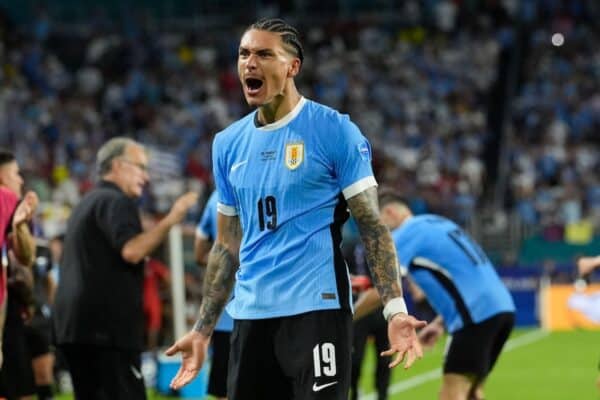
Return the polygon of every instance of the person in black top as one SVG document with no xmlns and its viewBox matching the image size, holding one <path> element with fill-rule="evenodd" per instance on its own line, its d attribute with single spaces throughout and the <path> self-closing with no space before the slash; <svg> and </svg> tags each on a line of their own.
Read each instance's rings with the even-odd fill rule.
<svg viewBox="0 0 600 400">
<path fill-rule="evenodd" d="M 197 194 L 190 192 L 178 198 L 167 215 L 152 228 L 143 232 L 136 203 L 149 179 L 147 155 L 142 145 L 128 138 L 118 137 L 110 140 L 99 149 L 96 162 L 101 180 L 97 187 L 90 191 L 74 209 L 68 223 L 64 246 L 63 260 L 60 266 L 60 279 L 55 299 L 54 324 L 57 345 L 64 355 L 71 374 L 76 399 L 93 400 L 146 399 L 140 365 L 140 355 L 143 348 L 143 313 L 142 302 L 144 267 L 143 261 L 164 239 L 171 227 L 181 221 L 189 208 L 197 202 Z"/>
</svg>

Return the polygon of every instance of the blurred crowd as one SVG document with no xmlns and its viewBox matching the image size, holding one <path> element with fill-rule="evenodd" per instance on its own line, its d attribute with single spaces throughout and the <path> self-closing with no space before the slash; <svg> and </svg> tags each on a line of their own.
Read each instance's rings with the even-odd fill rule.
<svg viewBox="0 0 600 400">
<path fill-rule="evenodd" d="M 508 127 L 502 140 L 507 186 L 502 199 L 507 211 L 514 211 L 524 223 L 544 228 L 548 238 L 584 243 L 600 228 L 600 53 L 598 29 L 573 17 L 584 0 L 568 2 L 574 9 L 547 11 L 562 1 L 499 1 L 478 11 L 451 0 L 403 1 L 402 22 L 364 18 L 314 22 L 294 21 L 302 33 L 306 57 L 298 82 L 301 94 L 349 114 L 373 145 L 375 173 L 380 184 L 397 189 L 407 197 L 415 214 L 430 212 L 446 215 L 463 225 L 491 202 L 497 180 L 488 172 L 490 148 L 497 145 L 489 117 L 493 90 L 498 83 L 502 53 L 517 40 L 515 17 L 521 4 L 533 4 L 552 15 L 545 24 L 532 23 L 522 50 L 516 95 L 508 109 Z M 238 40 L 245 25 L 209 26 L 166 30 L 131 19 L 120 23 L 96 13 L 83 27 L 74 28 L 57 23 L 44 9 L 27 25 L 14 24 L 0 8 L 0 146 L 14 151 L 28 186 L 41 199 L 35 234 L 49 240 L 36 261 L 37 281 L 57 281 L 63 232 L 71 209 L 96 182 L 95 157 L 99 146 L 114 136 L 130 136 L 148 147 L 151 184 L 141 200 L 146 228 L 169 209 L 174 199 L 189 189 L 200 192 L 205 200 L 212 191 L 211 146 L 215 133 L 250 111 L 243 100 L 236 72 Z M 147 331 L 148 348 L 172 340 L 161 326 L 171 324 L 169 277 L 164 248 L 149 261 L 145 276 L 145 311 L 162 322 Z M 201 275 L 198 268 L 186 269 L 187 322 L 194 322 L 201 291 Z M 346 254 L 351 265 L 360 265 L 363 260 L 356 225 L 346 224 Z M 204 201 L 188 214 L 187 250 Z M 40 304 L 39 313 L 48 313 L 52 295 Z M 186 262 L 195 265 L 189 253 Z"/>
<path fill-rule="evenodd" d="M 243 26 L 223 31 L 216 29 L 184 32 L 143 29 L 131 22 L 122 29 L 102 19 L 91 19 L 87 31 L 58 30 L 47 13 L 40 13 L 25 35 L 23 29 L 3 30 L 2 65 L 0 77 L 0 144 L 15 150 L 29 185 L 39 194 L 49 236 L 64 229 L 61 222 L 94 180 L 94 155 L 99 145 L 114 135 L 128 135 L 146 144 L 151 149 L 150 166 L 153 182 L 142 202 L 146 211 L 163 214 L 175 196 L 190 188 L 206 192 L 211 183 L 210 144 L 215 133 L 248 111 L 242 100 L 236 73 L 237 39 Z M 502 32 L 492 18 L 483 14 L 474 19 L 474 31 L 457 29 L 458 10 L 442 2 L 435 10 L 432 25 L 420 25 L 419 9 L 415 4 L 411 20 L 401 26 L 351 21 L 303 27 L 307 58 L 299 81 L 302 94 L 348 113 L 374 145 L 376 170 L 380 182 L 396 187 L 412 198 L 418 211 L 433 209 L 465 222 L 474 211 L 484 188 L 485 170 L 482 155 L 488 134 L 486 119 L 486 96 L 495 78 Z"/>
<path fill-rule="evenodd" d="M 431 211 L 446 215 L 465 225 L 491 199 L 496 178 L 487 171 L 496 142 L 489 118 L 493 85 L 498 84 L 501 52 L 515 43 L 518 15 L 535 28 L 520 59 L 525 60 L 516 98 L 510 108 L 509 129 L 504 141 L 509 165 L 505 201 L 507 210 L 514 209 L 527 224 L 549 226 L 586 222 L 592 227 L 600 225 L 600 183 L 597 175 L 598 157 L 598 67 L 597 32 L 576 17 L 594 2 L 573 1 L 488 2 L 478 8 L 448 0 L 424 2 L 404 1 L 400 21 L 375 18 L 324 20 L 299 23 L 307 55 L 299 81 L 300 90 L 306 96 L 350 114 L 374 146 L 374 167 L 379 182 L 405 193 L 416 213 Z M 188 188 L 202 192 L 206 198 L 211 190 L 211 143 L 215 133 L 249 111 L 242 98 L 236 73 L 237 41 L 243 25 L 225 26 L 198 24 L 191 29 L 165 29 L 130 18 L 116 22 L 101 13 L 94 13 L 85 26 L 70 27 L 53 20 L 49 11 L 42 8 L 28 24 L 13 24 L 8 13 L 0 13 L 0 60 L 0 144 L 15 151 L 29 187 L 37 192 L 41 200 L 42 231 L 49 238 L 61 233 L 70 209 L 95 181 L 94 158 L 98 146 L 112 136 L 127 135 L 147 145 L 150 150 L 150 171 L 153 182 L 142 201 L 143 210 L 156 215 L 164 214 L 175 197 Z M 563 32 L 563 47 L 553 45 L 550 39 L 553 32 Z M 201 211 L 199 206 L 188 218 L 193 224 Z M 530 22 L 545 19 L 550 22 L 539 24 Z"/>
<path fill-rule="evenodd" d="M 521 91 L 513 104 L 512 132 L 508 147 L 510 163 L 510 204 L 528 224 L 541 226 L 560 238 L 565 230 L 567 236 L 573 236 L 572 241 L 585 241 L 600 224 L 600 136 L 598 132 L 600 128 L 600 51 L 595 44 L 600 38 L 598 32 L 589 26 L 573 24 L 569 19 L 559 21 L 562 34 L 558 35 L 547 29 L 538 29 L 531 35 L 530 52 L 527 58 Z"/>
</svg>

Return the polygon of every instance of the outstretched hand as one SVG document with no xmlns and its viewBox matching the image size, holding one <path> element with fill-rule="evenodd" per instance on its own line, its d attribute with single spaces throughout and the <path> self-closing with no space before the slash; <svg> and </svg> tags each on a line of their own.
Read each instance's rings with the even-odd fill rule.
<svg viewBox="0 0 600 400">
<path fill-rule="evenodd" d="M 428 322 L 418 320 L 412 316 L 402 313 L 400 313 L 393 316 L 388 323 L 388 333 L 390 349 L 381 353 L 382 356 L 391 356 L 397 354 L 389 365 L 390 368 L 396 367 L 405 359 L 404 368 L 409 369 L 415 361 L 423 356 L 422 348 L 415 330 L 426 326 Z"/>
<path fill-rule="evenodd" d="M 192 381 L 198 374 L 203 364 L 207 351 L 210 340 L 210 338 L 197 331 L 192 330 L 180 339 L 164 353 L 170 357 L 181 352 L 182 359 L 181 366 L 177 373 L 170 383 L 170 387 L 175 390 L 179 389 Z"/>
</svg>

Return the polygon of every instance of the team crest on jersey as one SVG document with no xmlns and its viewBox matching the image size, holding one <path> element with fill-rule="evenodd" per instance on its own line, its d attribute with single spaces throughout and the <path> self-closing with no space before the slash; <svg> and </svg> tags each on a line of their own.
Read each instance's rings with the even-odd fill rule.
<svg viewBox="0 0 600 400">
<path fill-rule="evenodd" d="M 290 143 L 286 144 L 285 153 L 285 164 L 288 169 L 293 170 L 297 169 L 302 163 L 304 159 L 304 142 L 296 142 L 294 143 Z"/>
</svg>

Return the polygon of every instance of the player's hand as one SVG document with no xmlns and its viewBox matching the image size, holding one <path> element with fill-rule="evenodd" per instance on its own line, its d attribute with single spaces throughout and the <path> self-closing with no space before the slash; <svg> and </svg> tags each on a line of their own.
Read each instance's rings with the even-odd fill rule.
<svg viewBox="0 0 600 400">
<path fill-rule="evenodd" d="M 15 210 L 13 218 L 13 226 L 16 227 L 31 220 L 33 216 L 35 208 L 32 207 L 29 202 L 25 201 L 20 202 Z"/>
<path fill-rule="evenodd" d="M 177 223 L 181 221 L 184 217 L 188 210 L 197 203 L 198 199 L 198 193 L 190 191 L 182 195 L 176 200 L 171 209 L 170 213 Z"/>
<path fill-rule="evenodd" d="M 577 267 L 578 273 L 580 277 L 584 277 L 590 274 L 598 265 L 600 261 L 597 257 L 582 257 L 577 260 Z"/>
<path fill-rule="evenodd" d="M 400 313 L 393 316 L 388 323 L 388 333 L 390 349 L 381 353 L 382 356 L 391 356 L 397 354 L 389 365 L 390 368 L 396 367 L 405 359 L 404 368 L 409 369 L 415 361 L 423 356 L 422 348 L 415 330 L 421 328 L 427 325 L 427 321 L 420 321 L 410 315 Z"/>
<path fill-rule="evenodd" d="M 39 198 L 35 191 L 28 191 L 25 195 L 23 199 L 23 202 L 25 202 L 30 206 L 34 213 L 39 203 Z"/>
<path fill-rule="evenodd" d="M 182 357 L 182 361 L 181 366 L 177 373 L 170 383 L 170 387 L 175 390 L 179 389 L 192 381 L 198 374 L 202 366 L 207 353 L 210 338 L 199 332 L 192 330 L 180 339 L 164 353 L 167 355 L 172 356 L 180 352 Z"/>
<path fill-rule="evenodd" d="M 444 332 L 444 328 L 439 324 L 435 323 L 431 323 L 426 326 L 418 333 L 418 337 L 421 344 L 425 349 L 431 349 Z"/>
</svg>

